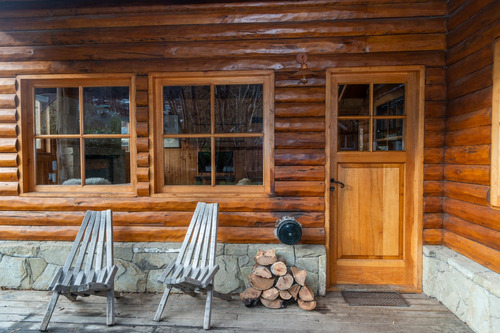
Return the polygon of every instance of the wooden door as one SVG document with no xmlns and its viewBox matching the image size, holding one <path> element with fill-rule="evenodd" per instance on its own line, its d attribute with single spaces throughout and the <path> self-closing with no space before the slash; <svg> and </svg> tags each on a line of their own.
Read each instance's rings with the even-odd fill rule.
<svg viewBox="0 0 500 333">
<path fill-rule="evenodd" d="M 354 285 L 381 286 L 385 289 L 395 289 L 403 291 L 417 291 L 421 289 L 422 178 L 423 123 L 421 70 L 415 68 L 365 69 L 328 70 L 328 113 L 329 133 L 329 228 L 328 232 L 329 280 L 332 287 L 340 289 L 350 288 Z"/>
</svg>

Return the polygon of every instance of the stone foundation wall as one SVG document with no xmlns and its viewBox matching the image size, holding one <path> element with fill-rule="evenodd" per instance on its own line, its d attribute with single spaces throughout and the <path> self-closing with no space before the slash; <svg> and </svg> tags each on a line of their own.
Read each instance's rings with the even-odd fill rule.
<svg viewBox="0 0 500 333">
<path fill-rule="evenodd" d="M 323 296 L 326 291 L 326 260 L 325 247 L 321 245 L 300 245 L 290 246 L 279 244 L 227 244 L 219 243 L 217 251 L 217 262 L 220 267 L 215 279 L 215 290 L 224 293 L 238 293 L 245 289 L 248 284 L 248 277 L 254 264 L 253 258 L 259 249 L 265 250 L 275 248 L 277 255 L 284 257 L 289 265 L 307 270 L 307 282 L 316 293 Z M 57 269 L 63 265 L 72 245 L 72 242 L 32 242 L 0 241 L 0 287 L 11 289 L 29 289 L 46 290 Z M 182 243 L 124 243 L 114 242 L 115 263 L 118 267 L 115 283 L 115 290 L 126 292 L 162 292 L 165 288 L 156 280 L 170 261 L 176 260 L 177 254 L 171 250 L 179 249 Z"/>
<path fill-rule="evenodd" d="M 424 293 L 439 300 L 458 317 L 469 325 L 475 332 L 486 333 L 500 332 L 500 275 L 444 246 L 424 246 L 423 267 L 423 289 Z"/>
</svg>

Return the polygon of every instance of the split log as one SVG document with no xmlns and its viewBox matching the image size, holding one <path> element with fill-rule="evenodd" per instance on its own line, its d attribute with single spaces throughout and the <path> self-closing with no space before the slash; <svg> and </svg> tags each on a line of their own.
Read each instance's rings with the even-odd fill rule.
<svg viewBox="0 0 500 333">
<path fill-rule="evenodd" d="M 258 250 L 257 254 L 254 258 L 255 262 L 263 266 L 271 265 L 277 261 L 277 258 L 275 253 L 275 249 L 271 249 L 266 251 Z"/>
<path fill-rule="evenodd" d="M 292 299 L 293 295 L 288 291 L 290 290 L 280 290 L 279 293 L 280 298 L 284 300 L 288 300 Z"/>
<path fill-rule="evenodd" d="M 260 299 L 262 304 L 266 307 L 268 308 L 275 309 L 285 308 L 285 305 L 283 300 L 278 298 L 274 300 L 271 301 L 261 297 Z"/>
<path fill-rule="evenodd" d="M 245 307 L 252 307 L 258 304 L 262 291 L 256 289 L 252 287 L 248 287 L 244 292 L 240 293 L 240 297 L 244 303 Z"/>
<path fill-rule="evenodd" d="M 297 302 L 299 306 L 301 309 L 309 311 L 314 309 L 315 308 L 317 304 L 316 301 L 312 300 L 313 301 L 304 301 L 300 299 Z"/>
<path fill-rule="evenodd" d="M 296 267 L 290 267 L 293 277 L 298 284 L 302 286 L 306 285 L 305 284 L 307 273 L 305 270 L 301 270 Z"/>
<path fill-rule="evenodd" d="M 253 270 L 253 273 L 260 277 L 268 279 L 272 278 L 273 276 L 271 272 L 267 267 L 259 265 L 256 265 Z"/>
<path fill-rule="evenodd" d="M 261 298 L 263 298 L 270 301 L 277 299 L 280 294 L 280 292 L 277 288 L 273 287 L 272 288 L 262 291 Z"/>
<path fill-rule="evenodd" d="M 273 287 L 275 280 L 274 278 L 264 278 L 259 276 L 254 273 L 251 273 L 249 279 L 249 283 L 250 281 L 251 286 L 258 290 L 266 290 L 272 287 Z"/>
<path fill-rule="evenodd" d="M 271 265 L 271 273 L 277 276 L 282 276 L 286 274 L 288 269 L 287 268 L 286 264 L 281 261 L 278 261 Z"/>
<path fill-rule="evenodd" d="M 314 299 L 314 294 L 312 290 L 309 286 L 305 285 L 303 286 L 302 286 L 299 292 L 299 298 L 303 301 L 313 301 Z"/>
<path fill-rule="evenodd" d="M 288 290 L 288 291 L 292 296 L 294 300 L 297 300 L 299 291 L 301 287 L 299 284 L 293 284 Z"/>
<path fill-rule="evenodd" d="M 276 288 L 280 290 L 287 290 L 292 286 L 293 282 L 294 281 L 292 276 L 290 274 L 286 274 L 284 275 L 279 277 L 276 282 Z"/>
</svg>

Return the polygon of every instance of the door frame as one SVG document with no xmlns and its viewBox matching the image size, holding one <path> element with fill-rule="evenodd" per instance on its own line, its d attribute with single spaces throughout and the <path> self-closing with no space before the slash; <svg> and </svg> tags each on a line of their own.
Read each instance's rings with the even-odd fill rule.
<svg viewBox="0 0 500 333">
<path fill-rule="evenodd" d="M 331 77 L 335 74 L 356 74 L 415 73 L 417 84 L 415 118 L 417 128 L 414 142 L 405 143 L 408 148 L 410 144 L 414 153 L 414 175 L 413 179 L 414 193 L 412 209 L 415 222 L 412 225 L 412 247 L 415 252 L 414 256 L 415 260 L 413 264 L 415 275 L 412 280 L 412 286 L 371 286 L 376 289 L 394 289 L 404 292 L 421 292 L 422 288 L 423 214 L 423 174 L 424 146 L 424 123 L 425 101 L 425 66 L 369 66 L 367 67 L 352 67 L 330 68 L 326 69 L 326 110 L 325 114 L 326 140 L 325 152 L 326 156 L 325 175 L 325 243 L 327 258 L 326 282 L 328 290 L 340 290 L 343 286 L 335 286 L 333 278 L 330 273 L 332 262 L 330 251 L 334 241 L 331 236 L 333 224 L 331 220 L 331 204 L 334 199 L 332 193 L 329 189 L 330 185 L 332 156 L 336 153 L 336 147 L 332 147 L 332 135 L 333 131 L 332 114 L 332 86 Z M 369 288 L 370 286 L 363 286 Z"/>
</svg>

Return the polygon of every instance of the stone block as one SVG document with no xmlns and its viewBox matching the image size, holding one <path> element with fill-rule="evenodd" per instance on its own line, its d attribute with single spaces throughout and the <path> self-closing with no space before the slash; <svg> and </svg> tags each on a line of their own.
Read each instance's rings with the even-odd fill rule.
<svg viewBox="0 0 500 333">
<path fill-rule="evenodd" d="M 171 262 L 176 260 L 178 253 L 172 253 L 150 252 L 143 252 L 134 254 L 133 263 L 137 265 L 141 270 L 145 271 L 159 269 L 164 268 Z"/>
<path fill-rule="evenodd" d="M 300 258 L 318 257 L 326 254 L 325 247 L 322 245 L 314 245 L 305 244 L 301 245 L 295 245 L 295 255 L 297 259 Z"/>
<path fill-rule="evenodd" d="M 133 255 L 133 243 L 118 242 L 114 242 L 114 257 L 118 259 L 121 259 L 127 261 L 132 261 Z"/>
<path fill-rule="evenodd" d="M 10 272 L 7 274 L 0 274 L 0 287 L 4 287 L 12 289 L 22 289 L 29 288 L 29 265 L 26 258 L 18 258 L 7 256 L 3 256 L 2 260 L 0 263 L 0 272 Z"/>
<path fill-rule="evenodd" d="M 238 264 L 237 258 L 229 256 L 218 256 L 216 262 L 220 267 L 220 268 L 215 277 L 214 282 L 214 287 L 218 292 L 225 293 L 234 293 L 239 292 L 244 288 L 244 283 L 241 279 L 241 273 Z"/>
<path fill-rule="evenodd" d="M 225 255 L 234 256 L 248 257 L 248 244 L 225 244 L 224 247 L 224 253 Z"/>
<path fill-rule="evenodd" d="M 44 270 L 32 284 L 32 288 L 38 290 L 47 290 L 49 286 L 50 283 L 54 277 L 56 273 L 61 266 L 56 265 L 52 264 L 46 264 L 45 268 Z"/>
<path fill-rule="evenodd" d="M 13 241 L 0 241 L 0 252 L 1 254 L 13 257 L 23 257 L 21 258 L 37 257 L 39 248 L 38 246 L 39 242 Z"/>
<path fill-rule="evenodd" d="M 474 275 L 474 281 L 484 288 L 490 293 L 494 295 L 499 298 L 500 298 L 500 274 L 497 273 L 492 271 L 489 271 L 485 272 L 481 272 Z"/>
<path fill-rule="evenodd" d="M 318 293 L 321 297 L 326 295 L 326 271 L 327 263 L 326 254 L 319 257 L 318 280 L 318 284 L 319 284 L 318 289 Z"/>
<path fill-rule="evenodd" d="M 143 292 L 146 290 L 147 278 L 146 274 L 138 268 L 135 264 L 119 259 L 115 259 L 115 266 L 117 264 L 118 270 L 115 276 L 115 291 L 132 292 Z"/>
<path fill-rule="evenodd" d="M 30 285 L 38 279 L 39 277 L 43 272 L 44 271 L 47 264 L 44 259 L 38 258 L 29 258 L 31 259 L 27 259 L 29 265 Z"/>
<path fill-rule="evenodd" d="M 40 244 L 40 257 L 44 258 L 47 263 L 57 265 L 64 266 L 66 260 L 70 252 L 73 242 L 47 242 Z"/>
<path fill-rule="evenodd" d="M 313 291 L 315 295 L 319 295 L 319 291 L 318 274 L 314 273 L 310 273 L 308 272 L 306 279 L 306 283 Z"/>
<path fill-rule="evenodd" d="M 489 295 L 487 291 L 477 285 L 473 285 L 471 289 L 469 303 L 469 308 L 467 316 L 467 324 L 476 332 L 489 332 L 490 323 L 489 300 Z"/>
<path fill-rule="evenodd" d="M 160 269 L 158 270 L 153 270 L 149 271 L 147 278 L 147 282 L 146 289 L 147 292 L 159 292 L 163 293 L 163 292 L 165 288 L 163 284 L 164 283 L 158 282 L 158 279 L 163 272 L 164 270 Z"/>
<path fill-rule="evenodd" d="M 181 247 L 182 243 L 176 242 L 142 242 L 133 244 L 133 253 L 167 253 L 175 251 Z"/>
<path fill-rule="evenodd" d="M 500 298 L 492 294 L 489 295 L 490 317 L 490 325 L 489 332 L 496 332 L 499 330 L 500 326 Z"/>
<path fill-rule="evenodd" d="M 312 273 L 317 274 L 319 270 L 319 259 L 318 257 L 306 258 L 300 258 L 298 257 L 296 261 L 295 266 L 300 269 L 304 269 L 307 271 L 307 275 L 308 274 Z"/>
</svg>

